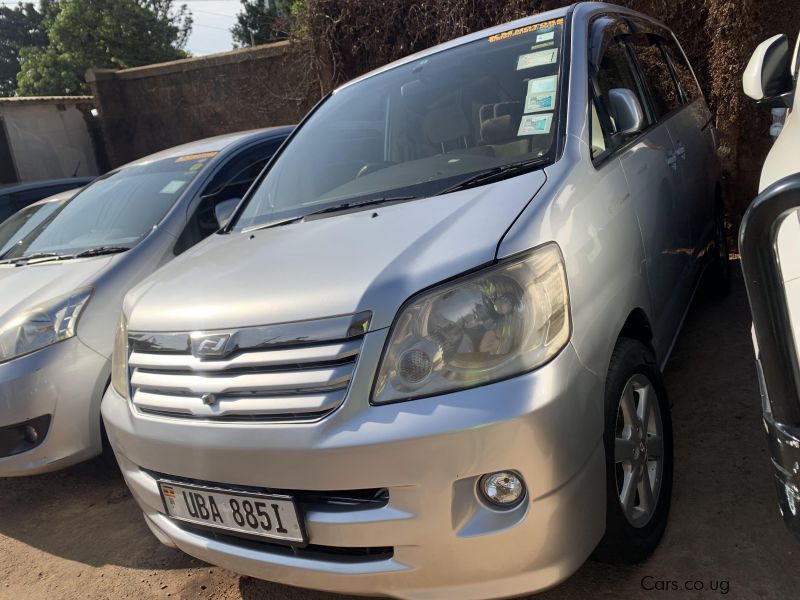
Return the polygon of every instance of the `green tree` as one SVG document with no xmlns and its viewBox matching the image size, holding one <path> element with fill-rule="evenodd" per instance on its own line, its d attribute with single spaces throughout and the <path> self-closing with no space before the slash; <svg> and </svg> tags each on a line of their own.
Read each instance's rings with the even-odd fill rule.
<svg viewBox="0 0 800 600">
<path fill-rule="evenodd" d="M 46 46 L 48 42 L 44 21 L 46 16 L 52 10 L 52 1 L 44 0 L 39 11 L 31 2 L 20 3 L 16 6 L 0 6 L 0 96 L 8 96 L 13 95 L 17 87 L 17 74 L 20 70 L 19 57 L 21 49 L 25 47 L 39 47 Z"/>
<path fill-rule="evenodd" d="M 20 71 L 17 76 L 18 92 L 23 95 L 73 95 L 89 92 L 84 79 L 86 71 L 91 68 L 126 68 L 186 57 L 184 48 L 192 27 L 191 14 L 184 4 L 176 8 L 172 0 L 56 0 L 57 10 L 47 25 L 48 43 L 45 47 L 27 47 L 20 51 Z"/>
<path fill-rule="evenodd" d="M 237 16 L 237 22 L 231 29 L 233 40 L 235 47 L 243 47 L 263 44 L 286 38 L 288 34 L 279 30 L 281 19 L 290 15 L 292 0 L 240 0 L 242 7 Z"/>
</svg>

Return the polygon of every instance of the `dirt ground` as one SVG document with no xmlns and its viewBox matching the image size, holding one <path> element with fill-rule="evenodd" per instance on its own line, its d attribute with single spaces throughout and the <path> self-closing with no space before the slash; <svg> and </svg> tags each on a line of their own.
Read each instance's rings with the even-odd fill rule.
<svg viewBox="0 0 800 600">
<path fill-rule="evenodd" d="M 642 566 L 622 568 L 588 562 L 569 581 L 537 598 L 555 599 L 671 597 L 692 598 L 726 595 L 732 598 L 768 600 L 798 597 L 800 544 L 785 531 L 777 511 L 764 432 L 760 420 L 759 398 L 749 332 L 750 318 L 737 264 L 734 293 L 721 304 L 699 298 L 693 307 L 667 370 L 667 384 L 674 407 L 675 451 L 675 482 L 671 517 L 665 538 L 653 557 Z M 98 460 L 52 475 L 20 479 L 0 479 L 0 599 L 212 598 L 217 599 L 333 600 L 342 597 L 263 582 L 207 565 L 157 543 L 146 527 L 119 474 Z M 673 581 L 680 591 L 668 591 Z"/>
</svg>

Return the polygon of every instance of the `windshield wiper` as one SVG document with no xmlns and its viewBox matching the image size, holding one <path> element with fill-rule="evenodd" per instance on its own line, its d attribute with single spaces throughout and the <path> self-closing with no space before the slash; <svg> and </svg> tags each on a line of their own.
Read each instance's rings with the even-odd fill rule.
<svg viewBox="0 0 800 600">
<path fill-rule="evenodd" d="M 532 159 L 490 168 L 472 175 L 464 180 L 448 187 L 435 195 L 441 195 L 474 187 L 497 181 L 525 173 L 549 162 L 548 158 L 542 157 L 538 157 Z"/>
<path fill-rule="evenodd" d="M 18 265 L 26 264 L 32 260 L 42 259 L 61 260 L 67 257 L 54 252 L 39 252 L 31 254 L 7 259 L 0 261 L 0 263 L 11 263 Z"/>
<path fill-rule="evenodd" d="M 70 258 L 79 258 L 120 253 L 130 250 L 130 246 L 117 246 L 109 245 L 89 249 L 70 256 Z"/>
<path fill-rule="evenodd" d="M 347 202 L 313 211 L 299 216 L 273 222 L 262 225 L 244 229 L 243 231 L 247 232 L 280 226 L 305 220 L 310 217 L 339 212 L 355 208 L 402 202 L 413 200 L 417 198 L 416 196 L 396 196 L 394 197 L 387 197 L 375 198 L 358 202 Z"/>
</svg>

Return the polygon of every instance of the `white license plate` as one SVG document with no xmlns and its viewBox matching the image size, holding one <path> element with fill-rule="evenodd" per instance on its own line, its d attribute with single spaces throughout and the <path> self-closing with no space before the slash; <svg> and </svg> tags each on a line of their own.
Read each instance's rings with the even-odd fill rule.
<svg viewBox="0 0 800 600">
<path fill-rule="evenodd" d="M 164 504 L 170 517 L 180 520 L 209 527 L 263 537 L 295 545 L 302 545 L 306 543 L 304 531 L 293 499 L 289 496 L 260 494 L 160 481 L 159 485 Z"/>
</svg>

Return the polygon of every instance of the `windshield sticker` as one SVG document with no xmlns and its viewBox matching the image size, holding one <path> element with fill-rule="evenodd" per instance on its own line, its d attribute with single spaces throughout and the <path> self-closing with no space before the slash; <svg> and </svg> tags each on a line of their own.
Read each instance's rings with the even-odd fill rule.
<svg viewBox="0 0 800 600">
<path fill-rule="evenodd" d="M 538 34 L 536 38 L 536 42 L 537 44 L 543 42 L 550 41 L 554 40 L 554 31 L 549 31 L 551 32 L 547 32 L 539 34 Z"/>
<path fill-rule="evenodd" d="M 549 134 L 552 121 L 553 113 L 545 113 L 547 114 L 535 115 L 523 115 L 517 136 L 536 135 Z"/>
<path fill-rule="evenodd" d="M 552 49 L 526 54 L 519 56 L 517 64 L 517 71 L 540 66 L 553 64 L 556 63 L 558 56 L 558 48 L 552 48 Z"/>
<path fill-rule="evenodd" d="M 203 168 L 205 162 L 204 160 L 200 160 L 196 162 L 189 166 L 188 171 L 191 175 L 192 174 L 198 171 Z"/>
<path fill-rule="evenodd" d="M 184 186 L 186 182 L 181 180 L 173 180 L 164 186 L 160 191 L 160 193 L 165 194 L 174 194 Z"/>
<path fill-rule="evenodd" d="M 558 19 L 533 24 L 515 29 L 509 30 L 502 33 L 493 35 L 488 38 L 489 43 L 493 43 L 544 29 L 552 28 L 558 25 L 563 25 L 564 21 L 563 17 Z"/>
<path fill-rule="evenodd" d="M 525 102 L 524 113 L 536 112 L 553 109 L 555 105 L 555 99 L 557 83 L 557 76 L 550 76 L 546 77 L 533 79 L 528 82 L 528 88 Z"/>
<path fill-rule="evenodd" d="M 179 163 L 197 160 L 202 159 L 211 158 L 217 155 L 219 153 L 216 151 L 211 151 L 209 152 L 200 153 L 194 154 L 186 155 L 178 157 L 175 162 Z"/>
</svg>

